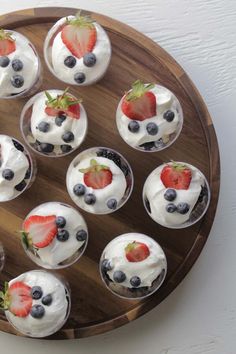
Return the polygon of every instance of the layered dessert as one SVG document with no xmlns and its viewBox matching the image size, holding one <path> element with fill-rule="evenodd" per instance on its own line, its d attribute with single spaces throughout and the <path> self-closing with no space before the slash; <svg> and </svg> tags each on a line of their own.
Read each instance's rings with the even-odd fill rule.
<svg viewBox="0 0 236 354">
<path fill-rule="evenodd" d="M 24 107 L 21 116 L 21 130 L 24 138 L 28 145 L 35 151 L 47 156 L 62 156 L 72 152 L 82 144 L 87 132 L 87 117 L 86 112 L 82 104 L 80 99 L 78 99 L 68 92 L 68 88 L 64 92 L 60 90 L 51 90 L 39 93 L 29 100 Z"/>
<path fill-rule="evenodd" d="M 17 96 L 31 93 L 29 92 L 39 79 L 40 73 L 40 62 L 36 50 L 27 38 L 18 32 L 0 29 L 0 98 L 11 98 Z"/>
<path fill-rule="evenodd" d="M 119 296 L 132 299 L 143 298 L 155 292 L 161 285 L 165 278 L 167 270 L 167 263 L 165 255 L 159 244 L 151 238 L 141 233 L 129 233 L 118 236 L 107 245 L 102 254 L 100 262 L 100 273 L 102 278 L 109 290 Z"/>
<path fill-rule="evenodd" d="M 87 245 L 88 239 L 88 233 L 87 226 L 84 219 L 79 212 L 70 206 L 59 202 L 49 202 L 40 205 L 33 209 L 27 216 L 24 221 L 22 228 L 22 244 L 28 255 L 34 262 L 40 266 L 53 269 L 66 267 L 77 261 L 83 253 Z"/>
<path fill-rule="evenodd" d="M 147 178 L 143 190 L 143 199 L 146 210 L 153 220 L 162 225 L 171 228 L 181 228 L 189 226 L 198 221 L 205 213 L 209 205 L 210 197 L 210 192 L 208 183 L 202 172 L 192 165 L 185 163 L 172 161 L 172 162 L 164 164 L 156 168 Z"/>
<path fill-rule="evenodd" d="M 13 138 L 9 136 L 5 135 L 0 135 L 0 202 L 8 201 L 15 198 L 21 194 L 26 188 L 30 186 L 33 181 L 35 171 L 33 167 L 33 162 L 28 152 L 25 148 L 20 142 Z"/>
<path fill-rule="evenodd" d="M 111 149 L 107 148 L 91 148 L 80 153 L 71 163 L 68 169 L 66 181 L 68 192 L 73 201 L 81 208 L 91 213 L 98 214 L 107 214 L 115 211 L 123 205 L 128 199 L 132 191 L 133 185 L 133 176 L 132 171 L 128 163 L 122 155 Z"/>
<path fill-rule="evenodd" d="M 70 311 L 70 295 L 68 287 L 63 281 L 63 280 L 48 272 L 39 270 L 34 270 L 22 274 L 8 283 L 5 283 L 5 289 L 0 294 L 0 300 L 1 308 L 5 310 L 5 315 L 14 328 L 25 335 L 32 337 L 46 337 L 56 332 L 63 326 L 67 319 Z"/>
<path fill-rule="evenodd" d="M 139 80 L 137 80 L 132 84 L 132 89 L 125 94 L 119 103 L 116 114 L 116 119 L 118 131 L 125 142 L 134 148 L 143 151 L 159 151 L 171 145 L 177 138 L 181 132 L 183 120 L 183 115 L 181 106 L 175 95 L 169 90 L 163 86 L 152 84 L 145 84 Z"/>
<path fill-rule="evenodd" d="M 58 21 L 55 24 L 49 31 L 44 44 L 44 56 L 47 64 L 51 72 L 59 79 L 69 84 L 80 85 L 90 85 L 102 78 L 106 71 L 110 62 L 111 54 L 111 46 L 110 41 L 104 29 L 96 22 L 88 16 L 82 16 L 80 12 L 74 16 L 70 16 L 62 18 Z"/>
</svg>

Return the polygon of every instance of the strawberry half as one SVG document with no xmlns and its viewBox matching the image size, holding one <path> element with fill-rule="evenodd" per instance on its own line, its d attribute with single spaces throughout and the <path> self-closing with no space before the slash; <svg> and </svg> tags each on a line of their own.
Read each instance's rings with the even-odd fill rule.
<svg viewBox="0 0 236 354">
<path fill-rule="evenodd" d="M 125 253 L 126 257 L 129 262 L 139 262 L 144 260 L 151 254 L 147 245 L 143 243 L 134 241 L 134 242 L 128 244 L 125 248 Z"/>
<path fill-rule="evenodd" d="M 22 238 L 23 236 L 23 241 L 26 245 L 26 238 L 28 245 L 32 244 L 35 248 L 43 248 L 49 245 L 53 240 L 57 234 L 58 230 L 56 224 L 56 216 L 54 215 L 46 216 L 32 215 L 24 221 L 23 227 Z"/>
<path fill-rule="evenodd" d="M 5 291 L 0 293 L 1 305 L 1 306 L 4 310 L 8 310 L 16 316 L 19 317 L 25 317 L 29 314 L 32 307 L 31 287 L 20 281 L 18 281 L 14 283 L 9 287 L 8 288 L 8 283 L 5 283 Z"/>
<path fill-rule="evenodd" d="M 97 37 L 97 32 L 92 20 L 87 16 L 80 16 L 79 12 L 73 20 L 67 20 L 67 24 L 63 28 L 61 32 L 61 37 L 63 42 L 68 49 L 74 56 L 78 58 L 82 58 L 85 54 L 92 51 L 96 43 Z"/>
<path fill-rule="evenodd" d="M 141 121 L 152 117 L 156 115 L 156 98 L 154 94 L 150 91 L 154 86 L 154 84 L 150 84 L 146 85 L 139 80 L 136 80 L 132 86 L 132 90 L 125 95 L 122 101 L 121 106 L 122 111 L 125 115 L 131 119 Z"/>
<path fill-rule="evenodd" d="M 16 50 L 16 46 L 15 41 L 12 37 L 10 32 L 4 31 L 2 28 L 0 31 L 0 56 L 6 56 L 10 54 Z"/>
<path fill-rule="evenodd" d="M 68 87 L 63 93 L 62 95 L 57 95 L 56 97 L 52 97 L 49 93 L 49 92 L 45 91 L 45 94 L 47 98 L 46 102 L 45 113 L 50 116 L 55 117 L 60 113 L 64 113 L 68 116 L 75 119 L 79 119 L 80 117 L 80 103 L 83 101 L 80 99 L 76 100 L 75 98 L 68 93 Z"/>
<path fill-rule="evenodd" d="M 191 182 L 192 176 L 192 172 L 190 168 L 183 164 L 173 162 L 173 163 L 166 165 L 162 170 L 160 177 L 162 182 L 166 188 L 173 188 L 178 190 L 181 189 L 186 190 L 188 189 Z"/>
<path fill-rule="evenodd" d="M 79 171 L 83 173 L 84 173 L 84 182 L 87 187 L 90 187 L 94 189 L 102 189 L 104 188 L 112 182 L 112 173 L 108 167 L 104 165 L 100 165 L 93 159 L 91 159 L 90 163 L 90 167 L 89 167 L 85 169 L 80 169 Z"/>
</svg>

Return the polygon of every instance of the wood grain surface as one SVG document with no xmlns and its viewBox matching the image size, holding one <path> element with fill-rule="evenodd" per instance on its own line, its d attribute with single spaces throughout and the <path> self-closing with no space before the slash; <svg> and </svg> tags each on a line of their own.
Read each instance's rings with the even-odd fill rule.
<svg viewBox="0 0 236 354">
<path fill-rule="evenodd" d="M 75 96 L 82 97 L 89 119 L 89 130 L 87 138 L 79 150 L 101 145 L 116 149 L 125 156 L 132 166 L 135 178 L 135 185 L 133 193 L 127 204 L 118 211 L 110 215 L 99 216 L 83 213 L 89 228 L 90 238 L 88 247 L 83 257 L 74 265 L 60 272 L 68 279 L 72 292 L 72 310 L 68 321 L 62 330 L 50 337 L 54 339 L 83 337 L 105 332 L 133 320 L 159 304 L 179 283 L 187 273 L 199 255 L 207 239 L 214 217 L 218 198 L 220 177 L 220 166 L 217 142 L 213 125 L 206 107 L 200 95 L 184 71 L 164 50 L 149 39 L 126 25 L 107 17 L 94 13 L 90 14 L 106 29 L 111 40 L 113 51 L 111 63 L 106 75 L 97 85 L 82 88 L 74 87 L 70 90 Z M 169 148 L 159 153 L 148 154 L 133 150 L 119 137 L 115 122 L 115 111 L 121 96 L 137 78 L 150 82 L 156 82 L 172 90 L 179 99 L 184 111 L 184 124 L 182 133 L 176 142 Z M 199 168 L 208 179 L 212 194 L 210 207 L 202 220 L 190 228 L 179 230 L 169 230 L 154 223 L 145 212 L 142 202 L 141 194 L 143 183 L 150 172 L 158 165 L 170 159 L 189 162 Z M 130 231 L 146 233 L 158 241 L 164 249 L 167 256 L 168 270 L 166 281 L 157 293 L 144 301 L 130 301 L 117 298 L 106 289 L 99 277 L 98 264 L 101 253 L 106 244 L 117 235 Z M 23 272 L 37 267 L 26 256 L 21 246 L 17 231 L 21 228 L 22 221 L 27 213 L 38 204 L 49 201 L 61 201 L 72 204 L 65 187 L 65 175 L 70 162 L 77 152 L 69 156 L 55 160 L 37 156 L 38 174 L 33 186 L 20 197 L 15 200 L 0 205 L 0 238 L 6 250 L 6 264 L 0 278 L 1 282 L 12 278 Z M 0 27 L 17 30 L 28 37 L 35 45 L 43 61 L 42 50 L 43 42 L 47 32 L 54 22 L 63 16 L 75 13 L 76 9 L 58 8 L 38 8 L 13 13 L 0 17 Z M 1 117 L 0 132 L 14 136 L 23 142 L 19 128 L 19 115 L 26 100 L 13 100 L 12 103 L 1 101 L 0 110 Z M 44 65 L 42 89 L 64 89 L 65 85 L 53 77 Z M 19 335 L 6 321 L 5 316 L 0 314 L 0 330 Z"/>
</svg>

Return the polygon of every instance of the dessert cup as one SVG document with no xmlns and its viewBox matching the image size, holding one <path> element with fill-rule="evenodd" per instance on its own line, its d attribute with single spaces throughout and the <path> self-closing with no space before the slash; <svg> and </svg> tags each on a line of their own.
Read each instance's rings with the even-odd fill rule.
<svg viewBox="0 0 236 354">
<path fill-rule="evenodd" d="M 85 138 L 87 131 L 87 115 L 85 109 L 78 99 L 68 92 L 68 88 L 64 92 L 60 90 L 50 90 L 38 93 L 29 100 L 24 107 L 21 114 L 20 123 L 21 132 L 24 139 L 28 146 L 35 152 L 44 156 L 55 157 L 59 157 L 67 155 L 71 153 L 81 145 Z"/>
<path fill-rule="evenodd" d="M 55 269 L 67 267 L 74 263 L 81 257 L 87 246 L 88 240 L 88 230 L 84 219 L 77 210 L 66 204 L 58 202 L 49 202 L 40 205 L 33 209 L 26 217 L 22 226 L 22 245 L 27 254 L 33 262 L 42 267 L 49 269 Z"/>
<path fill-rule="evenodd" d="M 6 30 L 0 30 L 0 98 L 7 99 L 21 98 L 29 96 L 38 90 L 42 82 L 41 65 L 39 57 L 35 48 L 31 42 L 24 36 L 18 32 Z"/>
<path fill-rule="evenodd" d="M 123 156 L 113 149 L 102 147 L 93 147 L 78 154 L 70 164 L 67 172 L 66 183 L 68 192 L 71 198 L 77 206 L 86 211 L 95 214 L 108 214 L 117 210 L 125 204 L 131 195 L 133 187 L 133 174 L 130 165 Z"/>
<path fill-rule="evenodd" d="M 190 164 L 182 162 L 172 162 L 163 164 L 152 171 L 146 180 L 143 189 L 143 201 L 146 211 L 153 220 L 159 224 L 166 227 L 176 229 L 184 228 L 192 225 L 199 221 L 203 217 L 207 210 L 210 202 L 210 189 L 207 180 L 200 170 Z"/>
<path fill-rule="evenodd" d="M 148 236 L 140 233 L 127 233 L 114 238 L 105 248 L 102 254 L 99 267 L 102 279 L 109 290 L 119 297 L 130 299 L 142 299 L 152 294 L 160 288 L 165 278 L 167 271 L 167 262 L 164 252 L 160 246 L 155 240 Z"/>
<path fill-rule="evenodd" d="M 0 202 L 4 202 L 9 201 L 21 195 L 25 190 L 31 186 L 35 178 L 36 174 L 36 164 L 35 160 L 29 153 L 23 144 L 16 139 L 6 135 L 0 135 Z"/>
<path fill-rule="evenodd" d="M 79 13 L 74 16 L 70 16 L 62 18 L 54 24 L 54 25 L 49 31 L 45 40 L 44 47 L 44 57 L 47 65 L 52 74 L 62 81 L 73 85 L 85 86 L 93 84 L 103 77 L 109 65 L 111 57 L 111 46 L 109 38 L 104 29 L 95 21 L 88 16 L 81 16 Z"/>
<path fill-rule="evenodd" d="M 170 146 L 178 137 L 182 129 L 183 121 L 183 112 L 179 101 L 175 95 L 168 89 L 162 86 L 154 84 L 145 84 L 138 80 L 132 84 L 132 89 L 125 94 L 120 101 L 116 113 L 116 121 L 118 130 L 121 137 L 128 145 L 140 151 L 151 152 L 160 151 Z"/>
<path fill-rule="evenodd" d="M 44 270 L 33 270 L 22 274 L 8 283 L 5 287 L 4 295 L 2 293 L 2 306 L 5 310 L 5 314 L 8 321 L 16 330 L 29 337 L 45 337 L 51 335 L 59 330 L 64 325 L 68 318 L 70 311 L 71 303 L 70 294 L 70 290 L 68 285 L 63 278 Z"/>
</svg>

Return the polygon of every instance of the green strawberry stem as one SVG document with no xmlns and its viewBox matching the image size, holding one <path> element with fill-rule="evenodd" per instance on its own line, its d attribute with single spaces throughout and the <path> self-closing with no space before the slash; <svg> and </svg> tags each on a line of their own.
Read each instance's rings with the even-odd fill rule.
<svg viewBox="0 0 236 354">
<path fill-rule="evenodd" d="M 126 100 L 128 101 L 132 101 L 143 96 L 144 94 L 145 93 L 151 90 L 155 86 L 153 83 L 145 85 L 141 80 L 136 80 L 132 85 L 132 89 L 126 96 Z"/>
<path fill-rule="evenodd" d="M 81 10 L 80 10 L 76 13 L 75 18 L 71 19 L 66 18 L 66 23 L 70 25 L 74 25 L 83 28 L 92 28 L 94 27 L 93 23 L 96 22 L 89 16 L 88 15 L 84 16 L 81 15 Z"/>
<path fill-rule="evenodd" d="M 10 301 L 8 293 L 8 282 L 5 282 L 4 285 L 4 290 L 0 292 L 0 309 L 5 310 L 9 309 Z"/>
<path fill-rule="evenodd" d="M 171 161 L 171 166 L 178 171 L 181 171 L 187 168 L 188 170 L 189 168 L 184 164 L 178 163 L 172 160 Z"/>
<path fill-rule="evenodd" d="M 79 169 L 79 172 L 83 173 L 94 172 L 100 172 L 102 170 L 109 170 L 109 167 L 104 165 L 98 164 L 96 160 L 95 159 L 91 159 L 90 162 L 90 167 L 83 169 Z"/>
<path fill-rule="evenodd" d="M 4 29 L 0 29 L 0 40 L 4 40 L 6 39 L 11 41 L 14 42 L 15 40 L 16 39 L 12 38 L 12 32 L 8 32 L 3 30 Z"/>
<path fill-rule="evenodd" d="M 48 91 L 45 91 L 45 94 L 47 98 L 46 103 L 45 101 L 46 106 L 52 108 L 57 109 L 61 109 L 66 110 L 71 106 L 82 102 L 82 99 L 73 100 L 72 96 L 69 94 L 68 93 L 69 87 L 67 87 L 63 93 L 62 95 L 57 95 L 57 97 L 52 97 Z"/>
</svg>

